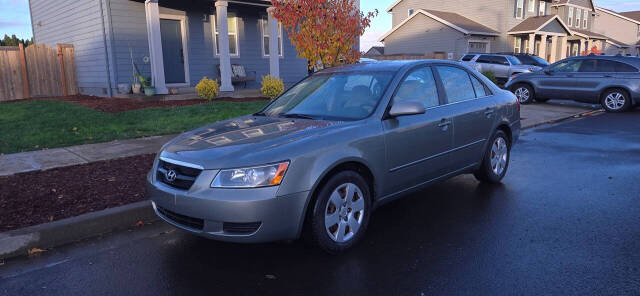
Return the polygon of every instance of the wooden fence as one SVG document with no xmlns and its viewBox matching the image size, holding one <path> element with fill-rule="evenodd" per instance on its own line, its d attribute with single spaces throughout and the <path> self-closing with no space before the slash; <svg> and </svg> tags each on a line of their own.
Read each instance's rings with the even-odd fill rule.
<svg viewBox="0 0 640 296">
<path fill-rule="evenodd" d="M 34 97 L 42 97 L 74 95 L 78 93 L 78 89 L 73 47 L 72 45 L 58 44 L 57 50 L 42 44 L 32 45 L 24 48 L 22 44 L 18 47 L 0 47 L 0 101 L 20 99 Z"/>
</svg>

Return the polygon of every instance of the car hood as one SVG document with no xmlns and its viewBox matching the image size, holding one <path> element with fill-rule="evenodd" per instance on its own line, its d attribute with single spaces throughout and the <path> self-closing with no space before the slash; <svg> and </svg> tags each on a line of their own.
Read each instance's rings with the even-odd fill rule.
<svg viewBox="0 0 640 296">
<path fill-rule="evenodd" d="M 281 154 L 277 155 L 280 159 L 272 159 L 274 154 L 269 152 L 311 136 L 317 135 L 342 126 L 347 126 L 349 122 L 278 118 L 260 116 L 246 116 L 211 124 L 207 126 L 182 134 L 165 145 L 161 151 L 161 156 L 200 165 L 206 169 L 216 169 L 229 166 L 237 166 L 259 162 L 254 164 L 266 163 L 287 159 Z"/>
<path fill-rule="evenodd" d="M 522 64 L 524 65 L 513 65 L 512 68 L 514 70 L 529 71 L 533 72 L 538 71 L 542 68 L 541 67 L 530 65 L 526 65 Z"/>
</svg>

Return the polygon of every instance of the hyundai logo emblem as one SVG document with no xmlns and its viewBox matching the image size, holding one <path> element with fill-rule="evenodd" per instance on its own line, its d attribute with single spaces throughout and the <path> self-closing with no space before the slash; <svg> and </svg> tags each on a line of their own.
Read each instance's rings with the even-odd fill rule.
<svg viewBox="0 0 640 296">
<path fill-rule="evenodd" d="M 165 177 L 168 182 L 173 182 L 175 181 L 177 177 L 177 173 L 173 170 L 169 170 L 168 172 L 167 170 Z"/>
</svg>

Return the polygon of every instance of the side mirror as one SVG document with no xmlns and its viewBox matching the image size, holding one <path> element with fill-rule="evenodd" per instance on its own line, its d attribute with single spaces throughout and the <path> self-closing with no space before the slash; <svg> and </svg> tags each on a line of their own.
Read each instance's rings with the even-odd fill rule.
<svg viewBox="0 0 640 296">
<path fill-rule="evenodd" d="M 391 108 L 389 112 L 389 116 L 392 117 L 407 116 L 411 115 L 424 114 L 426 110 L 423 104 L 418 102 L 412 101 L 404 101 L 402 102 L 394 103 Z"/>
</svg>

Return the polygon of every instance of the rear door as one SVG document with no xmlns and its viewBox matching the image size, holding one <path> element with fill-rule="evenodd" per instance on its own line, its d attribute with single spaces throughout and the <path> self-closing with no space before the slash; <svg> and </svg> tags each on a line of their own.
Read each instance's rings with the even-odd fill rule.
<svg viewBox="0 0 640 296">
<path fill-rule="evenodd" d="M 538 84 L 536 97 L 538 96 L 550 99 L 571 99 L 575 97 L 575 76 L 579 69 L 583 61 L 579 59 L 571 59 L 562 61 L 550 66 L 545 74 L 536 79 Z"/>
<path fill-rule="evenodd" d="M 385 134 L 386 159 L 388 174 L 386 190 L 382 195 L 387 195 L 413 187 L 435 178 L 448 171 L 450 164 L 450 156 L 447 152 L 451 150 L 453 140 L 452 119 L 446 106 L 442 106 L 440 95 L 432 68 L 428 66 L 423 66 L 410 71 L 396 91 L 390 104 L 403 101 L 416 101 L 422 103 L 426 109 L 426 113 L 409 116 L 402 116 L 383 120 L 383 126 Z"/>
<path fill-rule="evenodd" d="M 600 90 L 606 85 L 611 83 L 614 78 L 614 68 L 610 61 L 602 59 L 597 59 L 584 59 L 577 73 L 575 73 L 574 88 L 574 99 L 578 101 L 593 103 L 598 103 Z"/>
<path fill-rule="evenodd" d="M 495 73 L 494 66 L 492 59 L 490 55 L 480 55 L 477 59 L 476 61 L 476 65 L 475 69 L 480 72 L 489 71 L 491 71 Z"/>
<path fill-rule="evenodd" d="M 449 65 L 440 65 L 436 67 L 439 79 L 442 83 L 447 104 L 453 118 L 453 148 L 451 152 L 451 164 L 454 171 L 463 169 L 477 164 L 482 160 L 484 145 L 491 134 L 495 119 L 496 102 L 490 90 L 473 74 L 464 69 Z"/>
</svg>

